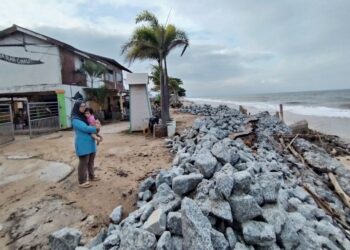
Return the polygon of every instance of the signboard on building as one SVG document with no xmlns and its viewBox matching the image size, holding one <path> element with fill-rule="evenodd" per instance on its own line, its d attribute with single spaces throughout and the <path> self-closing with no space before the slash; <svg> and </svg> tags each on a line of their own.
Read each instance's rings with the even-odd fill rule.
<svg viewBox="0 0 350 250">
<path fill-rule="evenodd" d="M 34 60 L 29 58 L 17 57 L 11 56 L 4 54 L 0 53 L 0 60 L 2 60 L 11 63 L 24 65 L 28 65 L 43 64 L 43 62 L 39 60 Z"/>
</svg>

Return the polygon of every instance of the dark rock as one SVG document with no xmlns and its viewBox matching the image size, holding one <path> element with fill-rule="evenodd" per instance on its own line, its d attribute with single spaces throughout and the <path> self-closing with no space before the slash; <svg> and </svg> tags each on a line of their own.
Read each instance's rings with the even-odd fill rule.
<svg viewBox="0 0 350 250">
<path fill-rule="evenodd" d="M 64 228 L 60 230 L 53 233 L 49 236 L 49 241 L 50 249 L 55 250 L 75 250 L 75 249 L 79 244 L 82 234 L 79 230 L 71 228 Z"/>
<path fill-rule="evenodd" d="M 170 231 L 172 235 L 178 235 L 182 236 L 182 230 L 181 213 L 179 212 L 169 212 L 168 216 L 167 217 L 167 230 L 169 230 Z"/>
<path fill-rule="evenodd" d="M 105 249 L 107 250 L 112 248 L 113 247 L 119 247 L 120 243 L 120 234 L 118 233 L 113 233 L 112 235 L 108 236 L 105 240 L 103 244 L 104 248 Z"/>
<path fill-rule="evenodd" d="M 139 188 L 139 192 L 145 192 L 147 190 L 151 189 L 152 186 L 155 185 L 155 180 L 151 177 L 149 177 L 143 181 L 140 185 Z"/>
<path fill-rule="evenodd" d="M 212 229 L 211 232 L 211 239 L 213 247 L 216 250 L 228 250 L 229 248 L 229 244 L 226 239 L 224 235 L 220 232 L 214 229 Z"/>
</svg>

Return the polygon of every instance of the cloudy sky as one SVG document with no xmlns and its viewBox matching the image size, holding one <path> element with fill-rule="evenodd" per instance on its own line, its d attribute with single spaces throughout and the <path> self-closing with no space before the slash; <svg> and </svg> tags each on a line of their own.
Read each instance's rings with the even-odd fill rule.
<svg viewBox="0 0 350 250">
<path fill-rule="evenodd" d="M 199 1 L 179 0 L 175 1 L 159 0 L 132 1 L 128 0 L 56 0 L 4 0 L 0 12 L 0 29 L 16 24 L 63 41 L 83 50 L 113 58 L 128 66 L 120 52 L 120 47 L 128 38 L 135 27 L 135 16 L 145 8 L 156 14 L 161 22 L 165 22 L 169 14 L 169 22 L 186 31 L 190 39 L 190 46 L 182 58 L 178 49 L 169 56 L 169 74 L 183 79 L 189 97 L 213 97 L 260 93 L 311 90 L 336 89 L 350 88 L 350 0 L 271 0 L 267 1 L 253 0 L 225 0 L 217 1 L 203 0 Z M 151 61 L 131 64 L 130 69 L 135 72 L 149 72 Z"/>
</svg>

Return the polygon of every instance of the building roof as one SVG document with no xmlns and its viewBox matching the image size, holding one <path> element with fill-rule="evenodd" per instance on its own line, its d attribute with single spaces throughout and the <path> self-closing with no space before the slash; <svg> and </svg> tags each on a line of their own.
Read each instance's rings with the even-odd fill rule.
<svg viewBox="0 0 350 250">
<path fill-rule="evenodd" d="M 19 26 L 18 25 L 14 25 L 10 27 L 1 31 L 0 32 L 0 39 L 4 38 L 15 33 L 16 32 L 20 32 L 29 35 L 46 42 L 57 46 L 68 50 L 76 54 L 78 54 L 86 58 L 104 63 L 110 64 L 131 73 L 131 71 L 127 68 L 122 65 L 115 60 L 114 59 L 101 56 L 91 53 L 80 50 L 70 45 L 50 37 L 41 34 L 30 30 Z M 32 45 L 29 43 L 25 43 L 27 44 L 22 44 L 14 45 L 12 46 L 28 45 Z"/>
</svg>

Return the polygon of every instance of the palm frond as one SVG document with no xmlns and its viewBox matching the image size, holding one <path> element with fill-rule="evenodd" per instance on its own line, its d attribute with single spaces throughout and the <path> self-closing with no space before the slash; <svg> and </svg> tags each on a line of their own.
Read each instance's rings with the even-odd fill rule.
<svg viewBox="0 0 350 250">
<path fill-rule="evenodd" d="M 144 10 L 138 15 L 137 16 L 135 20 L 136 22 L 136 24 L 142 22 L 147 22 L 153 27 L 157 27 L 159 24 L 157 17 L 152 13 L 146 10 Z"/>
</svg>

